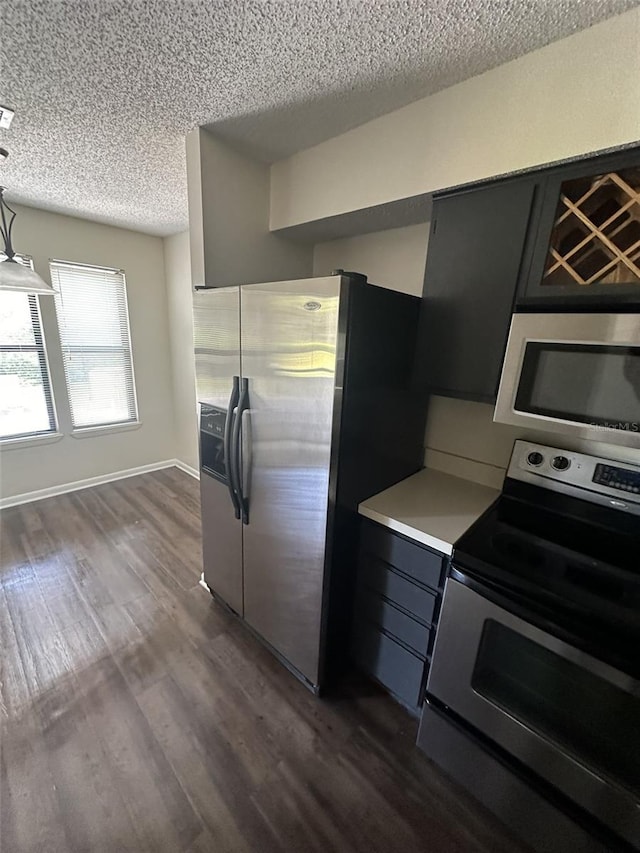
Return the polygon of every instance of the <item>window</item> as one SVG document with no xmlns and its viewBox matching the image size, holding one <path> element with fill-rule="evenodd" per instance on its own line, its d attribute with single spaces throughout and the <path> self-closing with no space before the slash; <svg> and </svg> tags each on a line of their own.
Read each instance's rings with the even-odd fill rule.
<svg viewBox="0 0 640 853">
<path fill-rule="evenodd" d="M 137 422 L 137 410 L 124 273 L 120 270 L 56 261 L 50 264 L 52 284 L 56 291 L 55 299 L 73 429 L 80 429 Z"/>
<path fill-rule="evenodd" d="M 21 438 L 48 434 L 56 431 L 56 420 L 46 352 L 42 332 L 38 297 L 18 292 L 0 291 L 0 440 Z M 33 267 L 31 258 L 15 256 L 20 262 Z"/>
</svg>

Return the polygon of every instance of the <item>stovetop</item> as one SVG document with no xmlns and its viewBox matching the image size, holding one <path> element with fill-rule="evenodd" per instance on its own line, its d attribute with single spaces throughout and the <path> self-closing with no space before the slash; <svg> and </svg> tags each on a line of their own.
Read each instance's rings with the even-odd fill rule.
<svg viewBox="0 0 640 853">
<path fill-rule="evenodd" d="M 582 648 L 636 675 L 640 672 L 640 516 L 616 507 L 617 500 L 594 490 L 594 495 L 569 482 L 569 474 L 565 468 L 560 492 L 555 490 L 556 481 L 547 474 L 531 475 L 522 461 L 532 454 L 549 450 L 558 455 L 556 449 L 517 442 L 502 495 L 454 546 L 453 566 L 533 611 L 548 624 L 555 625 L 556 631 Z M 576 476 L 584 478 L 584 466 L 574 459 Z M 592 470 L 602 470 L 603 461 L 595 460 Z"/>
</svg>

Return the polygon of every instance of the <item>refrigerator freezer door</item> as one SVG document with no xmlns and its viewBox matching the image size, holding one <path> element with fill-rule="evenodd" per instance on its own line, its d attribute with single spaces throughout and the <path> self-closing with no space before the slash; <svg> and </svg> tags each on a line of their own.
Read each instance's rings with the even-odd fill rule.
<svg viewBox="0 0 640 853">
<path fill-rule="evenodd" d="M 242 616 L 243 610 L 242 535 L 242 523 L 236 519 L 225 484 L 201 471 L 201 505 L 203 552 L 204 578 L 211 591 L 237 613 Z"/>
<path fill-rule="evenodd" d="M 195 359 L 197 402 L 227 409 L 232 385 L 232 376 L 241 374 L 240 361 L 240 336 L 239 287 L 195 291 L 193 300 Z"/>
<path fill-rule="evenodd" d="M 240 288 L 226 288 L 197 291 L 194 295 L 194 329 L 197 393 L 199 402 L 227 410 L 231 397 L 234 376 L 239 377 L 241 372 L 240 353 Z M 228 486 L 201 471 L 201 511 L 203 535 L 203 559 L 205 580 L 213 593 L 242 616 L 243 610 L 242 524 L 236 517 Z M 234 412 L 227 412 L 228 419 Z"/>
<path fill-rule="evenodd" d="M 244 464 L 245 476 L 250 476 L 249 523 L 244 526 L 244 616 L 251 627 L 313 684 L 318 684 L 325 548 L 329 503 L 329 479 L 335 399 L 338 409 L 341 379 L 336 383 L 337 367 L 343 366 L 338 329 L 341 277 L 332 277 L 241 287 L 241 323 L 243 375 L 249 382 L 251 442 L 250 472 Z"/>
</svg>

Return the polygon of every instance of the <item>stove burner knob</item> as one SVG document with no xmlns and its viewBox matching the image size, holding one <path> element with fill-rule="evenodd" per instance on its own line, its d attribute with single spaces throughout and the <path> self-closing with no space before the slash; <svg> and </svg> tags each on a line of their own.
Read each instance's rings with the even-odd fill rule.
<svg viewBox="0 0 640 853">
<path fill-rule="evenodd" d="M 553 458 L 551 465 L 555 470 L 560 471 L 565 471 L 570 467 L 571 463 L 567 457 L 561 455 Z"/>
<path fill-rule="evenodd" d="M 528 464 L 536 467 L 542 464 L 544 458 L 542 454 L 536 451 L 528 453 L 527 460 Z"/>
</svg>

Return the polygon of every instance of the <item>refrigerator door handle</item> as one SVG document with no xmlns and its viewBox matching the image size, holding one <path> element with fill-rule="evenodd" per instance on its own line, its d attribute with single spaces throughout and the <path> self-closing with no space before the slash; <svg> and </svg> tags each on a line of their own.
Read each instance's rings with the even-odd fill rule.
<svg viewBox="0 0 640 853">
<path fill-rule="evenodd" d="M 237 412 L 237 408 L 239 400 L 239 376 L 233 376 L 233 384 L 228 407 L 223 440 L 223 455 L 227 484 L 231 500 L 234 508 L 235 518 L 240 520 L 241 514 L 241 506 L 234 474 L 233 454 L 232 451 L 235 420 L 238 420 Z"/>
<path fill-rule="evenodd" d="M 243 524 L 249 525 L 248 500 L 245 496 L 243 489 L 241 462 L 241 432 L 243 421 L 243 413 L 249 409 L 249 387 L 247 378 L 242 378 L 241 385 L 240 396 L 233 428 L 233 438 L 232 443 L 233 447 L 232 466 L 242 517 Z"/>
<path fill-rule="evenodd" d="M 244 524 L 248 524 L 248 513 L 250 501 L 252 459 L 251 458 L 252 446 L 251 423 L 251 409 L 247 408 L 242 412 L 241 419 L 241 477 L 240 481 L 246 520 Z"/>
</svg>

